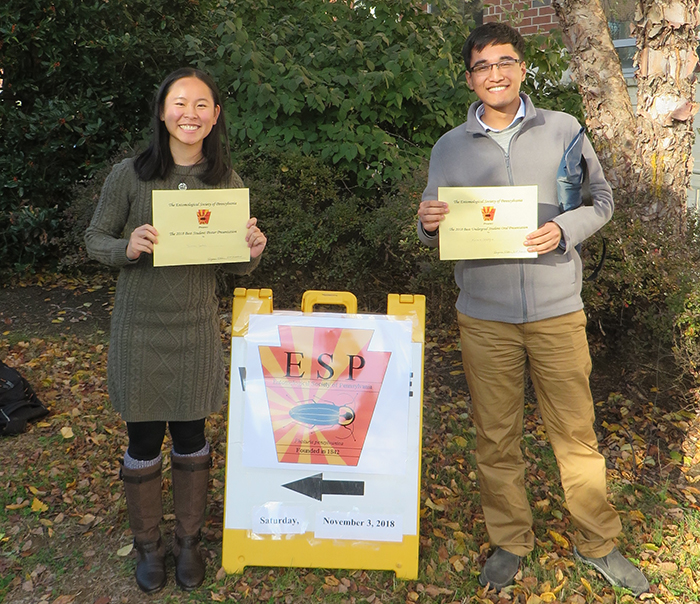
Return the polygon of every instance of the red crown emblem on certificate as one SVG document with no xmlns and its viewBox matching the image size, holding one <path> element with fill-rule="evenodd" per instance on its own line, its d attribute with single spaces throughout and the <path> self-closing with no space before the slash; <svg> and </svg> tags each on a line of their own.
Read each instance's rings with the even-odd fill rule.
<svg viewBox="0 0 700 604">
<path fill-rule="evenodd" d="M 211 211 L 206 209 L 201 209 L 197 211 L 197 215 L 198 221 L 200 225 L 204 225 L 208 224 L 210 219 L 211 213 Z"/>
<path fill-rule="evenodd" d="M 481 208 L 482 216 L 484 221 L 492 221 L 494 220 L 496 208 L 492 206 L 484 206 Z"/>
</svg>

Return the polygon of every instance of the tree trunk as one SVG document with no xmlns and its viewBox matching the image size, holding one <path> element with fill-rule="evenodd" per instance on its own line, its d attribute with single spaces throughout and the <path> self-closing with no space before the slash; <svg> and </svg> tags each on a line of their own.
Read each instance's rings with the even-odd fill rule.
<svg viewBox="0 0 700 604">
<path fill-rule="evenodd" d="M 561 23 L 565 43 L 572 57 L 572 71 L 584 101 L 588 127 L 609 181 L 615 190 L 618 205 L 632 208 L 640 219 L 671 226 L 678 231 L 683 230 L 690 177 L 692 171 L 693 117 L 696 112 L 694 68 L 697 62 L 695 28 L 698 23 L 698 0 L 638 0 L 635 27 L 637 42 L 638 85 L 636 115 L 633 111 L 617 55 L 610 37 L 606 19 L 599 0 L 553 0 L 552 4 Z"/>
<path fill-rule="evenodd" d="M 698 61 L 696 49 L 698 43 L 695 31 L 698 24 L 698 0 L 638 0 L 635 24 L 638 51 L 636 56 L 638 91 L 637 111 L 638 145 L 649 168 L 644 175 L 650 192 L 646 215 L 663 223 L 683 228 L 687 205 L 687 192 L 693 167 L 692 147 L 694 139 L 693 118 L 698 108 L 695 102 L 695 68 Z"/>
<path fill-rule="evenodd" d="M 554 0 L 552 4 L 561 24 L 564 41 L 571 56 L 572 77 L 577 84 L 582 97 L 589 132 L 608 179 L 614 190 L 623 191 L 629 183 L 631 172 L 636 169 L 635 136 L 635 120 L 631 102 L 618 57 L 608 31 L 607 22 L 599 0 Z"/>
</svg>

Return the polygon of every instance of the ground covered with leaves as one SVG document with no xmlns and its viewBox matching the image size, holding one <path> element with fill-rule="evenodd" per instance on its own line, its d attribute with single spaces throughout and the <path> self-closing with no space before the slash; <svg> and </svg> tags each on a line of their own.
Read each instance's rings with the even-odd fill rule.
<svg viewBox="0 0 700 604">
<path fill-rule="evenodd" d="M 0 438 L 0 601 L 15 604 L 94 604 L 238 602 L 372 604 L 384 603 L 467 604 L 632 602 L 632 595 L 609 586 L 591 570 L 574 562 L 571 525 L 553 457 L 532 395 L 526 409 L 524 446 L 537 540 L 535 551 L 525 559 L 515 585 L 497 594 L 478 585 L 478 574 L 489 549 L 481 512 L 474 463 L 474 432 L 455 328 L 429 328 L 426 336 L 419 579 L 401 582 L 390 572 L 311 569 L 248 568 L 241 576 L 226 575 L 220 567 L 223 515 L 226 409 L 210 417 L 207 429 L 213 448 L 214 465 L 204 537 L 208 568 L 204 586 L 193 592 L 181 592 L 172 579 L 163 591 L 151 597 L 140 593 L 133 579 L 134 558 L 118 467 L 127 441 L 123 423 L 109 405 L 106 384 L 108 333 L 104 318 L 109 312 L 114 284 L 108 279 L 96 285 L 36 283 L 34 319 L 19 288 L 0 290 L 0 359 L 22 371 L 52 412 L 20 436 Z M 607 458 L 610 496 L 621 515 L 624 529 L 618 546 L 641 566 L 653 585 L 647 601 L 671 604 L 700 601 L 700 490 L 679 482 L 680 444 L 692 416 L 667 391 L 638 378 L 646 369 L 630 375 L 606 364 L 593 371 L 601 449 Z M 230 330 L 230 308 L 221 308 L 222 334 Z M 166 500 L 165 533 L 173 527 L 172 504 Z M 169 478 L 168 442 L 164 445 L 165 481 Z"/>
</svg>

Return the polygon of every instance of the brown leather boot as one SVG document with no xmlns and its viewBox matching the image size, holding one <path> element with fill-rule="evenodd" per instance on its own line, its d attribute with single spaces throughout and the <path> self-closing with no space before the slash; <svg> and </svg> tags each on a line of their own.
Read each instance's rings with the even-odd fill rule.
<svg viewBox="0 0 700 604">
<path fill-rule="evenodd" d="M 181 456 L 174 453 L 171 458 L 174 511 L 176 518 L 175 538 L 173 546 L 173 552 L 176 562 L 176 582 L 183 590 L 191 590 L 201 585 L 205 575 L 205 564 L 199 548 L 200 532 L 204 523 L 211 457 L 209 452 L 204 455 L 190 456 Z"/>
<path fill-rule="evenodd" d="M 120 475 L 124 483 L 130 527 L 134 536 L 134 545 L 137 552 L 136 581 L 141 590 L 147 593 L 153 593 L 162 589 L 166 583 L 165 560 L 165 546 L 161 537 L 159 526 L 162 516 L 161 485 L 161 475 L 162 461 L 156 465 L 139 469 L 128 469 L 122 463 Z"/>
</svg>

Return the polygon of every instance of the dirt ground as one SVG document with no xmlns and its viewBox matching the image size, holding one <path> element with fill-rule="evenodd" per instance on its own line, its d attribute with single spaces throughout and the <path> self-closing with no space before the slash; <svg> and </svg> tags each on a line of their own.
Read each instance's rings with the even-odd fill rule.
<svg viewBox="0 0 700 604">
<path fill-rule="evenodd" d="M 77 287 L 70 289 L 63 287 L 47 287 L 36 285 L 8 287 L 0 288 L 0 334 L 23 334 L 39 337 L 55 334 L 73 334 L 78 336 L 97 333 L 101 331 L 108 335 L 113 298 L 113 288 L 107 283 L 93 287 Z"/>
<path fill-rule="evenodd" d="M 8 604 L 132 604 L 148 601 L 180 602 L 187 599 L 173 581 L 154 599 L 142 593 L 133 580 L 133 565 L 115 553 L 132 539 L 126 530 L 125 512 L 121 503 L 121 488 L 111 489 L 115 500 L 107 503 L 105 516 L 85 525 L 67 521 L 62 525 L 56 525 L 54 537 L 48 540 L 45 530 L 34 534 L 22 534 L 25 523 L 20 513 L 9 513 L 7 526 L 0 526 L 0 534 L 12 540 L 20 539 L 26 543 L 25 555 L 48 556 L 51 560 L 37 565 L 29 576 L 16 577 L 4 602 Z M 95 282 L 18 285 L 0 287 L 0 339 L 9 339 L 10 343 L 35 338 L 75 337 L 108 341 L 114 294 L 114 279 L 105 276 Z M 0 458 L 7 460 L 14 457 L 21 466 L 36 457 L 35 463 L 46 463 L 42 456 L 44 433 L 32 428 L 20 437 L 1 439 L 0 444 Z M 210 560 L 209 579 L 213 581 L 219 565 L 223 519 L 223 496 L 219 494 L 210 501 L 207 521 L 203 533 L 203 547 Z M 117 433 L 121 432 L 122 423 L 115 411 L 104 409 L 99 419 Z M 162 533 L 170 535 L 174 521 L 166 516 Z M 110 483 L 118 484 L 118 466 L 112 463 Z M 0 557 L 0 578 L 7 570 L 8 559 Z M 223 453 L 214 451 L 216 466 L 223 468 Z M 54 402 L 50 419 L 64 409 Z M 0 489 L 5 474 L 0 467 Z M 58 566 L 64 572 L 56 572 L 56 560 L 62 561 Z M 213 475 L 222 479 L 222 469 Z M 56 599 L 56 589 L 63 595 Z"/>
<path fill-rule="evenodd" d="M 108 484 L 105 493 L 95 493 L 106 513 L 82 525 L 78 514 L 68 514 L 62 523 L 54 526 L 54 536 L 48 540 L 44 528 L 28 534 L 19 527 L 26 526 L 20 511 L 8 516 L 8 525 L 0 529 L 10 540 L 22 540 L 22 556 L 31 556 L 39 562 L 32 572 L 15 578 L 5 601 L 9 604 L 128 604 L 146 602 L 176 604 L 194 601 L 172 582 L 172 558 L 168 560 L 170 581 L 165 589 L 155 596 L 147 596 L 139 591 L 133 579 L 133 553 L 126 559 L 116 553 L 130 541 L 116 463 L 99 464 L 93 459 L 85 467 L 101 475 Z M 24 339 L 64 336 L 67 344 L 74 338 L 97 336 L 107 343 L 115 282 L 110 278 L 97 283 L 59 284 L 0 287 L 0 339 L 9 338 L 11 345 Z M 426 356 L 425 377 L 427 389 L 436 391 L 431 400 L 467 397 L 456 333 L 452 324 L 448 329 L 431 329 L 432 347 Z M 210 441 L 218 443 L 214 450 L 213 490 L 210 497 L 203 544 L 209 559 L 206 582 L 200 596 L 217 584 L 223 524 L 223 491 L 225 448 L 225 415 L 209 421 Z M 606 401 L 610 392 L 623 392 L 631 398 L 647 402 L 650 390 L 642 385 L 658 375 L 656 368 L 637 368 L 635 372 L 626 371 L 618 365 L 598 361 L 592 375 L 593 400 Z M 33 467 L 47 461 L 42 455 L 46 431 L 32 429 L 17 439 L 0 441 L 0 459 L 11 460 L 18 465 Z M 103 446 L 100 459 L 117 458 L 125 442 L 121 420 L 111 409 L 102 408 L 94 421 L 108 428 L 112 436 Z M 619 422 L 621 417 L 619 408 L 598 403 L 598 424 Z M 650 432 L 645 440 L 656 442 L 657 434 L 652 423 L 646 422 L 640 433 Z M 680 437 L 680 432 L 668 430 L 662 434 L 667 444 Z M 667 389 L 654 387 L 654 398 L 662 399 L 669 395 Z M 4 558 L 0 557 L 0 579 L 9 569 Z M 9 476 L 0 465 L 0 489 Z M 171 532 L 173 521 L 166 516 L 164 535 Z M 634 477 L 641 482 L 653 479 L 643 471 Z M 55 415 L 66 408 L 54 409 Z M 92 419 L 76 418 L 76 422 Z"/>
</svg>

